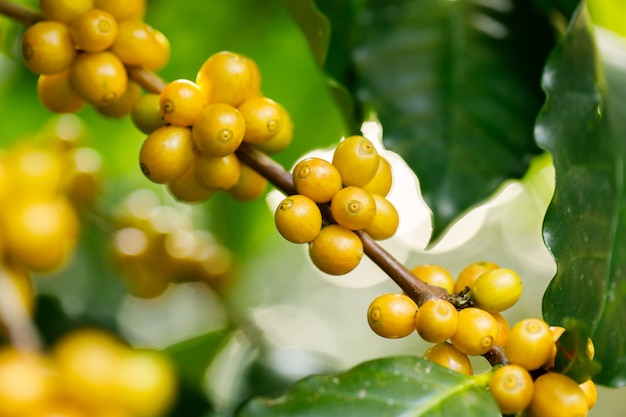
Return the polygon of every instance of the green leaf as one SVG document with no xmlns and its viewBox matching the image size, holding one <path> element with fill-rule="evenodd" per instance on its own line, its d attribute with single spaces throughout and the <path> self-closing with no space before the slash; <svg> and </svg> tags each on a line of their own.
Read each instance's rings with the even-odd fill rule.
<svg viewBox="0 0 626 417">
<path fill-rule="evenodd" d="M 524 0 L 504 2 L 381 0 L 368 0 L 358 20 L 357 46 L 353 52 L 359 84 L 357 91 L 359 102 L 373 104 L 383 125 L 385 146 L 401 155 L 418 175 L 425 200 L 434 212 L 436 235 L 462 212 L 489 197 L 504 180 L 522 176 L 532 155 L 538 153 L 532 134 L 536 116 L 543 102 L 543 95 L 539 87 L 541 70 L 553 42 L 553 34 L 545 16 L 535 12 L 531 2 Z"/>
<path fill-rule="evenodd" d="M 317 7 L 314 0 L 284 0 L 285 7 L 293 19 L 300 27 L 303 33 L 307 39 L 316 62 L 322 68 L 327 58 L 328 47 L 330 40 L 330 23 L 326 17 Z"/>
<path fill-rule="evenodd" d="M 233 332 L 229 329 L 224 329 L 200 335 L 183 341 L 168 347 L 164 350 L 175 363 L 183 379 L 198 386 L 201 382 L 207 369 Z"/>
<path fill-rule="evenodd" d="M 445 416 L 481 417 L 500 416 L 498 408 L 485 386 L 488 384 L 490 374 L 484 374 L 477 377 L 469 377 L 444 368 L 418 357 L 401 356 L 379 359 L 363 363 L 346 372 L 329 375 L 311 376 L 294 385 L 284 396 L 274 399 L 258 398 L 246 403 L 236 417 L 285 416 L 328 416 L 391 417 L 395 416 L 412 417 L 426 416 L 430 417 Z"/>
<path fill-rule="evenodd" d="M 596 358 L 602 365 L 602 371 L 594 378 L 597 383 L 612 386 L 626 386 L 626 335 L 623 330 L 626 319 L 626 200 L 624 164 L 626 160 L 626 124 L 626 70 L 600 59 L 592 25 L 584 3 L 574 16 L 564 40 L 554 51 L 546 65 L 542 82 L 548 98 L 538 120 L 535 132 L 538 143 L 552 153 L 556 175 L 556 190 L 544 222 L 544 238 L 557 263 L 557 273 L 547 289 L 543 299 L 543 313 L 546 320 L 555 325 L 561 324 L 568 317 L 575 318 L 589 327 L 596 349 Z"/>
<path fill-rule="evenodd" d="M 555 370 L 568 376 L 580 383 L 584 382 L 597 374 L 601 368 L 601 364 L 590 357 L 588 347 L 590 332 L 584 324 L 577 320 L 573 319 L 565 319 L 563 323 L 566 329 L 564 333 L 559 338 L 556 344 L 557 348 L 557 354 L 555 360 Z"/>
</svg>

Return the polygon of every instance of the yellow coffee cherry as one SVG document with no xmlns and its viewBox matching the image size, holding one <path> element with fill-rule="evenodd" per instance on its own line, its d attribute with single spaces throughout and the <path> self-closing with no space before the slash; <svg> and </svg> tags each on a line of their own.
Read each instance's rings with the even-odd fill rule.
<svg viewBox="0 0 626 417">
<path fill-rule="evenodd" d="M 508 268 L 497 268 L 485 272 L 478 277 L 471 288 L 471 296 L 476 306 L 490 312 L 500 312 L 508 309 L 514 305 L 521 297 L 523 286 L 522 281 L 518 274 L 513 270 Z"/>
<path fill-rule="evenodd" d="M 113 15 L 115 19 L 119 21 L 128 20 L 139 20 L 143 19 L 146 11 L 146 0 L 94 0 L 94 7 L 105 10 Z"/>
<path fill-rule="evenodd" d="M 532 377 L 526 369 L 517 365 L 506 365 L 499 368 L 495 371 L 489 384 L 489 389 L 499 408 L 502 414 L 515 414 L 526 409 L 532 400 L 534 392 L 534 385 Z"/>
<path fill-rule="evenodd" d="M 288 111 L 281 106 L 280 106 L 283 113 L 282 122 L 277 134 L 266 142 L 254 145 L 262 151 L 268 154 L 276 154 L 287 148 L 291 143 L 293 139 L 294 129 L 294 123 Z"/>
<path fill-rule="evenodd" d="M 180 126 L 191 126 L 201 113 L 205 105 L 205 100 L 199 86 L 190 80 L 182 79 L 178 79 L 166 84 L 160 94 L 160 109 L 162 117 L 165 123 Z"/>
<path fill-rule="evenodd" d="M 415 321 L 414 325 L 419 335 L 426 341 L 433 343 L 440 343 L 444 342 L 453 336 L 457 330 L 458 316 L 457 310 L 449 301 L 442 299 L 429 299 L 421 305 L 415 317 Z"/>
<path fill-rule="evenodd" d="M 160 109 L 160 94 L 152 94 L 148 93 L 138 98 L 132 107 L 130 115 L 133 123 L 140 131 L 148 135 L 163 125 Z"/>
<path fill-rule="evenodd" d="M 310 157 L 302 160 L 297 163 L 293 170 L 292 176 L 294 185 L 298 193 L 306 196 L 318 203 L 325 203 L 331 201 L 332 197 L 342 188 L 341 177 L 337 169 L 329 162 L 323 159 L 315 157 Z"/>
<path fill-rule="evenodd" d="M 70 70 L 68 69 L 52 74 L 42 74 L 38 77 L 37 88 L 37 92 L 40 102 L 49 110 L 56 113 L 73 113 L 78 111 L 85 105 L 85 101 L 76 92 L 71 85 L 70 76 Z"/>
<path fill-rule="evenodd" d="M 363 246 L 359 237 L 352 231 L 344 228 L 338 225 L 333 224 L 323 227 L 316 238 L 310 243 L 309 250 L 309 254 L 312 261 L 320 270 L 328 274 L 335 275 L 343 275 L 353 270 L 359 263 L 363 256 Z"/>
<path fill-rule="evenodd" d="M 66 185 L 66 161 L 62 153 L 25 141 L 16 146 L 6 160 L 6 167 L 11 176 L 12 182 L 10 185 L 14 190 L 22 193 L 26 190 L 31 191 L 40 191 L 46 193 L 57 193 L 63 191 Z"/>
<path fill-rule="evenodd" d="M 424 353 L 424 358 L 441 366 L 466 375 L 473 375 L 473 368 L 470 360 L 468 356 L 457 349 L 451 344 L 447 342 L 434 344 Z"/>
<path fill-rule="evenodd" d="M 236 185 L 226 191 L 235 199 L 239 201 L 250 201 L 260 197 L 265 193 L 268 184 L 268 180 L 253 169 L 247 165 L 242 163 L 240 166 L 240 176 Z"/>
<path fill-rule="evenodd" d="M 498 325 L 495 318 L 487 312 L 477 308 L 472 307 L 463 309 L 458 312 L 458 319 L 457 330 L 451 338 L 452 344 L 460 351 L 471 356 L 477 356 L 485 354 L 494 346 L 498 336 Z"/>
<path fill-rule="evenodd" d="M 456 278 L 454 288 L 454 292 L 458 293 L 462 291 L 467 287 L 471 290 L 477 278 L 483 273 L 489 270 L 499 268 L 499 265 L 493 262 L 487 261 L 478 261 L 470 264 L 463 268 Z"/>
<path fill-rule="evenodd" d="M 318 235 L 322 227 L 322 216 L 319 208 L 315 202 L 309 198 L 303 195 L 292 195 L 284 199 L 278 206 L 275 212 L 274 218 L 277 229 L 282 236 L 287 240 L 294 243 L 307 243 L 313 241 Z"/>
<path fill-rule="evenodd" d="M 198 179 L 205 187 L 216 190 L 227 190 L 235 186 L 239 181 L 241 174 L 240 162 L 235 154 L 229 154 L 222 157 L 213 157 L 205 155 L 200 155 L 196 158 L 195 167 L 195 173 Z"/>
<path fill-rule="evenodd" d="M 401 338 L 410 335 L 415 329 L 414 322 L 414 318 L 418 310 L 417 304 L 410 298 L 403 294 L 393 294 L 380 295 L 370 303 L 367 313 L 368 324 L 373 331 L 380 336 L 387 338 Z"/>
<path fill-rule="evenodd" d="M 587 416 L 589 408 L 587 399 L 584 393 L 576 382 L 565 375 L 553 372 L 549 372 L 540 376 L 535 380 L 534 387 L 534 393 L 528 409 L 528 413 L 529 417 L 583 417 Z"/>
<path fill-rule="evenodd" d="M 60 22 L 54 21 L 40 21 L 28 27 L 24 33 L 22 39 L 22 56 L 27 67 L 32 71 L 38 74 L 50 74 L 62 71 L 70 67 L 77 55 L 70 33 L 68 26 Z"/>
<path fill-rule="evenodd" d="M 78 147 L 68 151 L 68 156 L 70 167 L 67 182 L 67 189 L 66 194 L 69 200 L 75 207 L 84 208 L 93 207 L 96 201 L 98 195 L 102 187 L 102 173 L 103 159 L 99 152 L 92 148 L 88 147 Z"/>
<path fill-rule="evenodd" d="M 356 135 L 347 138 L 339 143 L 334 152 L 332 162 L 339 171 L 341 175 L 343 184 L 347 186 L 356 186 L 361 187 L 366 185 L 373 178 L 377 171 L 380 159 L 377 151 L 371 141 L 364 137 Z"/>
<path fill-rule="evenodd" d="M 213 103 L 218 102 L 228 104 L 237 107 L 242 103 L 249 98 L 259 94 L 260 82 L 260 76 L 258 68 L 253 60 L 243 55 L 227 51 L 222 51 L 214 54 L 205 60 L 197 74 L 195 81 L 201 88 L 205 95 L 207 103 Z"/>
<path fill-rule="evenodd" d="M 376 214 L 373 220 L 364 230 L 375 240 L 384 240 L 393 236 L 397 230 L 399 225 L 399 215 L 394 205 L 382 195 L 378 194 L 372 194 L 376 207 Z"/>
<path fill-rule="evenodd" d="M 245 121 L 245 132 L 243 140 L 248 143 L 253 144 L 261 144 L 267 142 L 277 135 L 281 128 L 283 121 L 284 112 L 279 104 L 269 98 L 261 96 L 252 96 L 237 106 Z"/>
<path fill-rule="evenodd" d="M 142 20 L 131 19 L 129 20 L 118 21 L 118 35 L 110 50 L 125 64 L 131 66 L 141 66 L 154 71 L 161 69 L 169 60 L 171 46 L 167 38 L 159 31 L 153 28 Z"/>
<path fill-rule="evenodd" d="M 116 118 L 121 118 L 130 114 L 137 101 L 142 95 L 142 87 L 136 82 L 129 79 L 127 87 L 122 96 L 114 102 L 106 105 L 95 107 L 96 111 L 105 117 Z"/>
<path fill-rule="evenodd" d="M 39 6 L 46 20 L 52 20 L 68 24 L 84 13 L 94 8 L 94 0 L 39 0 Z"/>
<path fill-rule="evenodd" d="M 185 127 L 171 126 L 163 126 L 150 134 L 144 141 L 140 150 L 139 160 L 142 173 L 149 179 L 156 183 L 167 183 L 182 175 L 190 168 L 196 157 L 194 152 L 190 129 Z"/>
<path fill-rule="evenodd" d="M 70 33 L 76 48 L 83 51 L 90 52 L 98 52 L 103 51 L 111 47 L 117 36 L 118 30 L 116 19 L 108 12 L 100 9 L 91 9 L 73 20 L 70 25 Z"/>
<path fill-rule="evenodd" d="M 552 333 L 549 326 L 545 321 L 535 318 L 527 318 L 518 322 L 511 328 L 507 342 L 504 347 L 507 357 L 511 363 L 519 365 L 529 370 L 537 369 L 547 362 L 551 354 L 554 343 Z"/>
<path fill-rule="evenodd" d="M 71 82 L 74 89 L 84 100 L 96 106 L 103 106 L 108 105 L 118 100 L 123 96 L 128 84 L 128 76 L 125 68 L 123 64 L 116 55 L 108 51 L 80 54 L 74 61 L 70 75 Z"/>
<path fill-rule="evenodd" d="M 382 196 L 386 196 L 391 189 L 392 185 L 392 173 L 391 166 L 387 159 L 386 159 L 381 156 L 379 158 L 379 163 L 377 171 L 369 182 L 363 186 L 364 189 L 374 194 L 378 194 Z"/>
<path fill-rule="evenodd" d="M 450 293 L 452 293 L 454 284 L 454 279 L 448 270 L 443 266 L 435 264 L 419 264 L 412 268 L 411 269 L 411 273 L 419 279 L 427 284 L 443 288 Z"/>
<path fill-rule="evenodd" d="M 332 198 L 330 207 L 333 218 L 338 224 L 347 229 L 352 230 L 360 230 L 364 229 L 370 225 L 376 216 L 376 203 L 371 193 L 358 187 L 348 186 L 338 191 Z"/>
<path fill-rule="evenodd" d="M 167 185 L 168 190 L 173 197 L 180 202 L 191 203 L 201 203 L 209 199 L 216 191 L 205 186 L 197 177 L 195 171 L 195 160 L 189 169 L 182 175 L 170 181 Z"/>
<path fill-rule="evenodd" d="M 506 345 L 510 331 L 510 327 L 507 320 L 501 313 L 494 312 L 489 313 L 495 318 L 498 325 L 498 336 L 495 342 L 495 345 L 502 347 Z"/>
<path fill-rule="evenodd" d="M 225 156 L 236 151 L 243 139 L 246 127 L 242 114 L 234 107 L 224 103 L 212 103 L 203 108 L 193 123 L 192 132 L 192 137 L 197 148 L 204 154 L 208 156 L 219 157 Z"/>
<path fill-rule="evenodd" d="M 587 400 L 588 406 L 588 410 L 594 407 L 597 401 L 598 395 L 596 384 L 590 378 L 584 382 L 579 384 L 579 388 L 583 391 Z"/>
</svg>

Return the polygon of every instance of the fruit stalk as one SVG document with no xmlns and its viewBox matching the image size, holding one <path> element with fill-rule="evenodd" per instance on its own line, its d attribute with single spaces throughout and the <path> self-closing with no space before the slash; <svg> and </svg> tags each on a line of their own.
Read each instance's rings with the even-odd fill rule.
<svg viewBox="0 0 626 417">
<path fill-rule="evenodd" d="M 8 275 L 8 273 L 4 267 L 0 266 L 0 325 L 4 326 L 9 339 L 16 348 L 27 351 L 39 351 L 42 345 L 37 331 L 24 304 L 21 302 L 21 298 L 18 290 Z"/>
<path fill-rule="evenodd" d="M 43 17 L 39 11 L 28 6 L 4 0 L 0 0 L 0 14 L 7 16 L 20 23 L 27 26 L 31 25 L 43 19 Z"/>
</svg>

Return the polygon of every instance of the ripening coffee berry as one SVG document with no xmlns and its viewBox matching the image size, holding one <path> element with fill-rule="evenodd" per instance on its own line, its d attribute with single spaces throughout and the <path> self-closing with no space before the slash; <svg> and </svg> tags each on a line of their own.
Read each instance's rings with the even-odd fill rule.
<svg viewBox="0 0 626 417">
<path fill-rule="evenodd" d="M 588 413 L 588 402 L 584 393 L 576 382 L 564 374 L 549 372 L 540 376 L 535 380 L 533 397 L 528 408 L 529 417 L 585 417 Z"/>
<path fill-rule="evenodd" d="M 527 318 L 518 322 L 511 328 L 507 342 L 504 348 L 508 359 L 513 364 L 519 365 L 529 370 L 533 370 L 542 366 L 549 359 L 554 343 L 552 333 L 547 323 L 541 319 L 533 318 Z"/>
<path fill-rule="evenodd" d="M 444 342 L 453 336 L 457 329 L 458 315 L 456 308 L 448 301 L 443 299 L 429 299 L 421 305 L 415 317 L 415 327 L 419 335 L 426 341 L 433 343 L 440 343 Z"/>
<path fill-rule="evenodd" d="M 359 263 L 363 256 L 363 246 L 359 237 L 352 231 L 344 228 L 338 225 L 333 224 L 323 227 L 316 238 L 310 243 L 309 250 L 309 254 L 312 261 L 320 270 L 328 274 L 335 275 L 343 275 L 353 270 Z"/>
<path fill-rule="evenodd" d="M 101 106 L 108 105 L 120 99 L 126 90 L 128 83 L 128 76 L 125 68 L 123 64 L 116 55 L 107 50 L 107 51 L 93 53 L 83 53 L 77 56 L 72 66 L 72 70 L 70 74 L 70 79 L 75 90 L 84 100 L 96 106 Z"/>
<path fill-rule="evenodd" d="M 214 194 L 216 190 L 208 188 L 197 178 L 195 171 L 195 160 L 187 171 L 183 174 L 167 183 L 167 188 L 171 195 L 178 201 L 192 204 L 193 203 L 200 203 L 209 199 Z"/>
<path fill-rule="evenodd" d="M 498 325 L 498 336 L 495 342 L 495 345 L 502 347 L 506 345 L 510 331 L 510 327 L 507 320 L 501 313 L 494 312 L 489 313 L 495 318 Z"/>
<path fill-rule="evenodd" d="M 320 210 L 316 203 L 309 198 L 303 195 L 292 195 L 284 199 L 277 207 L 274 218 L 277 229 L 282 236 L 287 240 L 294 243 L 307 243 L 313 241 L 318 235 L 322 227 L 322 218 Z"/>
<path fill-rule="evenodd" d="M 37 88 L 38 97 L 41 103 L 49 110 L 56 113 L 73 113 L 78 111 L 85 105 L 85 101 L 78 95 L 71 85 L 70 76 L 70 70 L 68 69 L 52 74 L 42 74 L 38 77 Z"/>
<path fill-rule="evenodd" d="M 376 214 L 372 222 L 363 230 L 376 240 L 382 240 L 387 239 L 393 236 L 397 230 L 399 225 L 399 215 L 394 205 L 382 195 L 378 194 L 372 194 L 376 205 Z"/>
<path fill-rule="evenodd" d="M 371 141 L 364 137 L 356 135 L 347 138 L 339 143 L 334 152 L 332 162 L 340 172 L 342 179 L 344 185 L 361 187 L 365 185 L 373 178 L 377 171 L 380 159 L 377 151 Z"/>
<path fill-rule="evenodd" d="M 338 191 L 332 198 L 330 207 L 333 218 L 340 225 L 349 230 L 362 230 L 369 226 L 373 221 L 376 214 L 376 204 L 374 199 L 370 193 L 358 187 L 348 186 Z"/>
<path fill-rule="evenodd" d="M 185 127 L 171 126 L 163 126 L 150 134 L 144 141 L 140 150 L 139 160 L 142 173 L 149 179 L 156 183 L 167 183 L 184 174 L 191 166 L 194 161 L 195 155 L 192 142 L 190 129 Z"/>
<path fill-rule="evenodd" d="M 587 400 L 588 406 L 588 410 L 594 407 L 597 401 L 598 395 L 597 387 L 593 380 L 589 379 L 588 380 L 578 385 L 583 392 Z"/>
<path fill-rule="evenodd" d="M 106 117 L 113 118 L 121 118 L 130 114 L 135 105 L 142 95 L 142 87 L 136 82 L 129 79 L 126 90 L 120 98 L 114 102 L 103 106 L 96 106 L 95 108 L 97 112 Z"/>
<path fill-rule="evenodd" d="M 39 6 L 46 20 L 56 21 L 68 24 L 75 19 L 84 13 L 90 10 L 94 7 L 94 0 L 39 0 Z"/>
<path fill-rule="evenodd" d="M 88 52 L 98 52 L 103 51 L 111 47 L 117 36 L 118 29 L 117 22 L 113 16 L 108 12 L 100 9 L 91 9 L 73 20 L 70 25 L 70 33 L 75 45 L 77 49 Z"/>
<path fill-rule="evenodd" d="M 534 385 L 532 377 L 526 369 L 517 365 L 504 365 L 495 371 L 489 384 L 489 389 L 499 408 L 502 414 L 515 414 L 526 409 L 532 400 L 534 391 Z"/>
<path fill-rule="evenodd" d="M 485 272 L 478 277 L 471 289 L 471 296 L 474 300 L 475 306 L 490 312 L 500 312 L 506 310 L 514 305 L 520 299 L 522 292 L 522 280 L 516 272 L 508 268 L 498 268 Z"/>
<path fill-rule="evenodd" d="M 146 0 L 94 0 L 94 7 L 107 11 L 113 15 L 117 21 L 136 19 L 134 20 L 140 20 L 144 18 L 146 7 Z"/>
<path fill-rule="evenodd" d="M 203 64 L 197 74 L 195 81 L 201 88 L 205 95 L 207 103 L 222 102 L 237 107 L 247 99 L 253 96 L 258 95 L 260 86 L 260 76 L 258 68 L 253 60 L 243 55 L 227 51 L 221 51 L 210 56 Z"/>
<path fill-rule="evenodd" d="M 243 117 L 239 111 L 233 106 L 223 103 L 212 103 L 203 108 L 195 120 L 192 129 L 192 134 L 195 145 L 202 153 L 211 156 L 218 157 L 225 156 L 236 151 L 243 139 L 245 131 L 245 122 Z"/>
<path fill-rule="evenodd" d="M 378 194 L 382 196 L 386 196 L 391 189 L 392 185 L 392 172 L 390 163 L 386 159 L 381 156 L 379 159 L 379 163 L 377 171 L 369 182 L 363 186 L 364 189 L 374 194 Z"/>
<path fill-rule="evenodd" d="M 291 143 L 293 139 L 294 124 L 288 111 L 281 106 L 283 114 L 281 125 L 277 134 L 266 142 L 254 146 L 267 154 L 275 154 L 287 148 Z"/>
<path fill-rule="evenodd" d="M 472 307 L 462 309 L 458 313 L 458 319 L 457 330 L 451 338 L 452 344 L 460 351 L 471 356 L 478 356 L 487 353 L 494 345 L 498 335 L 498 325 L 494 317 L 484 310 Z"/>
<path fill-rule="evenodd" d="M 183 79 L 179 79 L 167 83 L 160 93 L 160 109 L 162 117 L 165 123 L 180 126 L 191 126 L 195 121 L 201 112 L 205 105 L 205 100 L 199 86 L 190 80 Z"/>
<path fill-rule="evenodd" d="M 205 155 L 201 155 L 197 156 L 195 164 L 195 173 L 198 179 L 205 187 L 216 190 L 227 190 L 233 187 L 238 183 L 241 173 L 240 162 L 235 154 L 229 154 L 222 157 L 213 157 Z"/>
<path fill-rule="evenodd" d="M 268 181 L 267 179 L 256 171 L 245 164 L 241 162 L 240 167 L 240 176 L 236 185 L 227 190 L 230 195 L 235 199 L 239 201 L 251 201 L 263 195 L 267 189 Z"/>
<path fill-rule="evenodd" d="M 132 108 L 130 114 L 133 124 L 142 132 L 148 135 L 162 126 L 163 126 L 160 108 L 160 94 L 148 94 L 144 94 L 144 95 L 137 99 Z"/>
<path fill-rule="evenodd" d="M 463 268 L 457 277 L 455 283 L 454 288 L 454 292 L 457 293 L 462 292 L 465 288 L 469 288 L 471 290 L 477 278 L 483 273 L 489 270 L 499 268 L 499 265 L 493 262 L 485 261 L 478 261 L 470 264 Z"/>
<path fill-rule="evenodd" d="M 299 161 L 293 170 L 292 176 L 295 188 L 299 194 L 305 195 L 318 203 L 325 203 L 330 201 L 333 197 L 341 188 L 341 177 L 337 169 L 329 162 L 323 159 L 315 157 L 310 157 Z"/>
<path fill-rule="evenodd" d="M 22 56 L 27 67 L 32 71 L 38 74 L 50 74 L 62 71 L 70 67 L 77 55 L 70 33 L 68 26 L 60 22 L 54 21 L 40 21 L 28 27 L 24 33 L 22 39 Z"/>
<path fill-rule="evenodd" d="M 128 20 L 118 21 L 118 34 L 115 41 L 110 49 L 124 64 L 132 66 L 141 66 L 154 71 L 161 69 L 168 62 L 170 55 L 170 44 L 167 38 L 159 31 L 153 28 L 141 20 L 132 19 Z"/>
<path fill-rule="evenodd" d="M 452 293 L 454 284 L 454 279 L 448 270 L 443 266 L 435 264 L 421 264 L 411 268 L 411 273 L 419 279 L 427 284 L 443 288 L 450 293 Z"/>
<path fill-rule="evenodd" d="M 368 324 L 373 331 L 378 335 L 387 338 L 400 338 L 408 336 L 415 330 L 414 321 L 415 314 L 418 310 L 417 304 L 409 297 L 403 294 L 384 294 L 374 299 L 370 304 L 367 313 Z"/>
<path fill-rule="evenodd" d="M 281 128 L 284 112 L 280 105 L 273 100 L 269 98 L 261 96 L 252 96 L 247 99 L 237 106 L 245 121 L 245 132 L 243 140 L 248 143 L 253 144 L 261 144 L 267 142 L 277 135 Z"/>
<path fill-rule="evenodd" d="M 451 344 L 447 342 L 433 344 L 424 354 L 424 358 L 441 366 L 466 375 L 473 375 L 473 368 L 470 360 L 468 356 L 457 349 Z"/>
</svg>

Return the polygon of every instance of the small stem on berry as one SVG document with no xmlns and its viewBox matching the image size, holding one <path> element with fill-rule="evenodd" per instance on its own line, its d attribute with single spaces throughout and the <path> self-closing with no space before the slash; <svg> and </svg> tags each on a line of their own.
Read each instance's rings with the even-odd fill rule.
<svg viewBox="0 0 626 417">
<path fill-rule="evenodd" d="M 128 66 L 127 69 L 130 77 L 139 84 L 147 91 L 154 94 L 158 94 L 162 91 L 166 84 L 166 82 L 161 78 L 153 72 L 144 68 L 135 66 Z"/>
<path fill-rule="evenodd" d="M 7 271 L 4 267 L 0 266 L 0 320 L 6 329 L 8 337 L 12 345 L 21 350 L 36 351 L 41 350 L 41 342 L 37 331 L 23 302 L 18 290 L 8 275 Z"/>
<path fill-rule="evenodd" d="M 483 355 L 492 366 L 492 367 L 500 364 L 505 365 L 509 363 L 508 358 L 507 358 L 503 348 L 499 346 L 494 346 L 491 350 Z"/>
<path fill-rule="evenodd" d="M 31 25 L 44 19 L 43 15 L 39 11 L 28 6 L 4 0 L 0 0 L 0 14 L 7 16 L 20 23 L 27 26 Z"/>
</svg>

